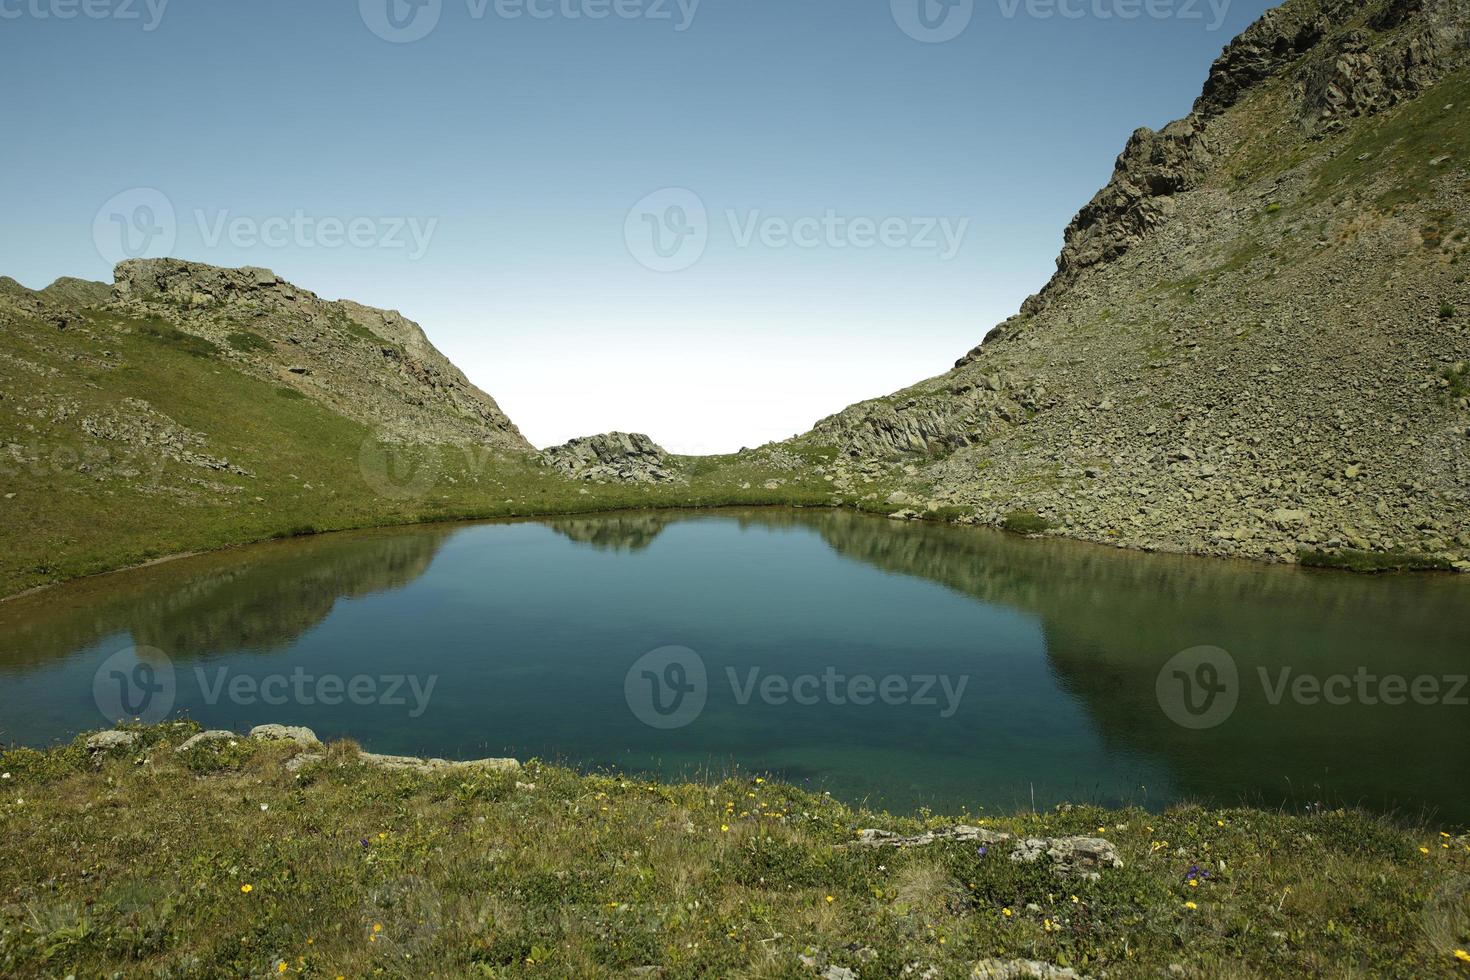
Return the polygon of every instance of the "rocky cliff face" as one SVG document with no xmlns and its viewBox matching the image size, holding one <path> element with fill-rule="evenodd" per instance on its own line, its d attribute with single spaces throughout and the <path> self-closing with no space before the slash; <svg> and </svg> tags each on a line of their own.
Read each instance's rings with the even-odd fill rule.
<svg viewBox="0 0 1470 980">
<path fill-rule="evenodd" d="M 1156 133 L 1144 126 L 1134 132 L 1117 160 L 1111 180 L 1068 224 L 1054 277 L 1022 306 L 1022 314 L 1035 314 L 1090 267 L 1116 259 L 1176 213 L 1178 194 L 1195 189 L 1212 169 L 1211 135 L 1221 135 L 1209 124 L 1270 81 L 1287 81 L 1290 86 L 1290 113 L 1307 136 L 1342 130 L 1350 119 L 1379 112 L 1419 94 L 1464 62 L 1470 29 L 1470 7 L 1461 0 L 1392 0 L 1374 5 L 1351 0 L 1303 0 L 1270 11 L 1229 44 L 1214 64 L 1190 114 Z"/>
<path fill-rule="evenodd" d="M 351 301 L 327 301 L 260 268 L 225 269 L 170 258 L 125 261 L 117 266 L 111 303 L 119 311 L 163 319 L 181 330 L 208 340 L 244 369 L 271 378 L 329 406 L 345 416 L 373 426 L 386 440 L 475 444 L 525 451 L 533 449 L 490 396 L 475 386 L 430 343 L 420 327 L 397 312 L 374 309 Z"/>
<path fill-rule="evenodd" d="M 1470 291 L 1465 270 L 1470 206 L 1470 6 L 1459 0 L 1338 3 L 1298 0 L 1269 13 L 1224 49 L 1190 115 L 1156 133 L 1141 129 L 1129 139 L 1110 181 L 1070 222 L 1052 281 L 946 374 L 824 420 L 804 440 L 861 460 L 904 456 L 916 470 L 912 490 L 996 524 L 1017 509 L 1041 514 L 1062 533 L 1136 547 L 1293 560 L 1299 549 L 1417 550 L 1463 562 L 1470 558 Z"/>
<path fill-rule="evenodd" d="M 563 445 L 550 448 L 542 452 L 542 459 L 555 470 L 571 478 L 596 482 L 653 483 L 673 482 L 679 479 L 677 466 L 668 453 L 645 434 L 611 432 L 593 436 L 574 439 Z"/>
</svg>

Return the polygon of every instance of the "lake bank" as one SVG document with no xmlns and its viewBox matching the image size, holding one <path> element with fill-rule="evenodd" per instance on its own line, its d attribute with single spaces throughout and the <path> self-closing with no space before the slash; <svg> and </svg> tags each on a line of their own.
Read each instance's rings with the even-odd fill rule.
<svg viewBox="0 0 1470 980">
<path fill-rule="evenodd" d="M 1343 975 L 1458 976 L 1467 966 L 1455 956 L 1470 937 L 1470 840 L 1463 828 L 1405 825 L 1346 809 L 1295 813 L 1182 806 L 1163 813 L 1066 806 L 1038 814 L 890 817 L 754 775 L 710 785 L 659 783 L 612 774 L 585 776 L 532 761 L 513 771 L 414 772 L 363 765 L 355 744 L 326 745 L 309 764 L 287 767 L 308 750 L 289 742 L 206 742 L 177 753 L 197 725 L 133 726 L 133 744 L 90 753 L 84 739 L 44 752 L 6 752 L 0 830 L 17 860 L 0 863 L 0 965 L 11 975 L 180 972 L 220 975 L 353 976 L 371 974 L 585 975 L 968 976 L 1025 962 L 1087 976 Z M 1063 853 L 1024 860 L 1024 839 L 1103 838 L 1122 865 L 1073 866 Z M 853 846 L 867 829 L 914 835 L 958 825 L 979 830 L 906 846 Z"/>
</svg>

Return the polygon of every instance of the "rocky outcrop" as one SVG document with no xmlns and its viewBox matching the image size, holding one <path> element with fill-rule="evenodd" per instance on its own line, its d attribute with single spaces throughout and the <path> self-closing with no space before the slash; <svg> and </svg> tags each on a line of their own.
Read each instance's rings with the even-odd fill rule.
<svg viewBox="0 0 1470 980">
<path fill-rule="evenodd" d="M 1053 281 L 945 374 L 822 420 L 805 439 L 867 468 L 906 464 L 897 489 L 959 520 L 1009 527 L 1015 514 L 1054 533 L 1128 547 L 1284 561 L 1338 549 L 1424 556 L 1422 564 L 1470 570 L 1470 285 L 1460 270 L 1470 257 L 1470 187 L 1463 178 L 1470 118 L 1470 5 L 1437 0 L 1350 5 L 1296 0 L 1269 14 L 1225 49 L 1191 115 L 1159 133 L 1139 131 L 1119 159 L 1113 179 L 1072 221 Z M 862 487 L 848 481 L 842 500 L 864 500 Z"/>
<path fill-rule="evenodd" d="M 326 301 L 260 267 L 229 269 L 173 259 L 141 259 L 122 262 L 115 268 L 114 304 L 124 311 L 161 318 L 183 331 L 202 337 L 244 368 L 320 401 L 347 417 L 371 426 L 386 440 L 481 445 L 526 452 L 533 449 L 490 396 L 478 388 L 429 342 L 420 326 L 395 311 L 380 310 L 349 301 Z"/>
<path fill-rule="evenodd" d="M 1227 46 L 1215 63 L 1189 115 L 1155 132 L 1145 127 L 1135 131 L 1115 163 L 1111 179 L 1068 224 L 1053 278 L 1021 306 L 1022 314 L 1037 315 L 1060 292 L 1071 286 L 1091 267 L 1114 261 L 1172 217 L 1179 207 L 1175 196 L 1198 187 L 1212 167 L 1211 123 L 1270 78 L 1290 80 L 1296 118 L 1307 133 L 1339 130 L 1347 118 L 1375 113 L 1413 97 L 1463 63 L 1470 40 L 1470 8 L 1460 0 L 1381 0 L 1367 9 L 1356 1 L 1294 0 L 1268 12 Z M 977 356 L 978 346 L 956 362 L 961 366 Z M 986 340 L 1005 335 L 999 327 Z"/>
<path fill-rule="evenodd" d="M 613 482 L 655 484 L 680 480 L 676 464 L 666 451 L 644 434 L 611 432 L 603 434 L 573 439 L 565 444 L 543 450 L 542 459 L 552 468 L 574 479 L 606 483 Z"/>
<path fill-rule="evenodd" d="M 906 849 L 947 842 L 975 843 L 983 848 L 1009 846 L 1009 860 L 1021 863 L 1032 863 L 1046 856 L 1056 874 L 1067 876 L 1080 875 L 1096 879 L 1102 870 L 1124 867 L 1123 862 L 1110 842 L 1101 838 L 1080 836 L 1016 838 L 1009 834 L 969 825 L 958 825 L 906 836 L 878 829 L 862 829 L 851 846 Z"/>
</svg>

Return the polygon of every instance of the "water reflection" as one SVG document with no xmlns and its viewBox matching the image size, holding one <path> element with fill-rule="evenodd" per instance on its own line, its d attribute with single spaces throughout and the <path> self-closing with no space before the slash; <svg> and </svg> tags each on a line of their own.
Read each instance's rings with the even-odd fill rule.
<svg viewBox="0 0 1470 980">
<path fill-rule="evenodd" d="M 828 511 L 772 510 L 579 516 L 526 524 L 386 530 L 273 543 L 100 578 L 0 604 L 0 680 L 13 694 L 81 686 L 103 642 L 155 645 L 177 661 L 232 658 L 345 671 L 415 666 L 444 675 L 433 712 L 409 726 L 401 714 L 220 711 L 221 725 L 278 719 L 319 724 L 325 734 L 350 733 L 384 750 L 532 754 L 669 773 L 731 760 L 894 806 L 1013 805 L 1080 796 L 1161 803 L 1180 798 L 1299 805 L 1318 800 L 1470 818 L 1470 708 L 1451 680 L 1470 672 L 1470 583 L 1453 576 L 1362 577 L 1122 551 Z M 712 687 L 752 669 L 815 672 L 834 662 L 849 671 L 918 670 L 974 675 L 963 709 L 952 718 L 740 704 Z M 623 701 L 623 674 L 634 656 L 669 642 L 689 643 L 709 660 L 712 698 L 697 725 L 662 733 L 635 722 Z M 1176 652 L 1204 644 L 1227 649 L 1239 671 L 1239 703 L 1226 722 L 1204 730 L 1182 729 L 1162 712 L 1155 691 L 1160 669 Z M 1290 693 L 1297 677 L 1440 677 L 1440 703 L 1370 704 L 1356 684 L 1346 704 L 1304 703 Z M 35 711 L 11 710 L 4 733 L 27 742 L 98 724 L 81 696 Z M 373 596 L 346 616 L 341 600 Z"/>
</svg>

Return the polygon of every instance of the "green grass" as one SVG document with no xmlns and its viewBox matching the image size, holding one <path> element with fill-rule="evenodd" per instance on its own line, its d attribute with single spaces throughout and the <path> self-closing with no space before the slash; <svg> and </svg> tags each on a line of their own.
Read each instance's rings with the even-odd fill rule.
<svg viewBox="0 0 1470 980">
<path fill-rule="evenodd" d="M 1470 840 L 1461 829 L 1403 825 L 1355 811 L 1276 812 L 1184 806 L 1162 813 L 1078 807 L 1037 814 L 901 818 L 865 811 L 774 781 L 741 775 L 706 784 L 666 785 L 622 774 L 583 775 L 531 761 L 519 773 L 391 774 L 359 765 L 353 744 L 330 745 L 324 762 L 291 774 L 282 765 L 295 747 L 241 741 L 178 756 L 171 750 L 197 727 L 180 723 L 138 729 L 140 744 L 92 764 L 82 744 L 4 753 L 0 832 L 13 859 L 0 864 L 0 973 L 10 976 L 614 976 L 653 966 L 665 977 L 811 977 L 802 955 L 870 977 L 900 976 L 910 963 L 960 978 L 982 957 L 1036 959 L 1096 976 L 1159 977 L 1177 963 L 1188 976 L 1464 976 L 1453 952 L 1470 942 Z M 960 822 L 1019 835 L 1102 835 L 1126 863 L 1093 881 L 1055 876 L 1045 860 L 1028 866 L 960 842 L 884 851 L 844 847 L 862 827 L 915 831 Z M 1207 873 L 1190 887 L 1191 867 Z"/>
<path fill-rule="evenodd" d="M 6 326 L 5 347 L 17 360 L 0 360 L 0 390 L 35 391 L 35 370 L 48 372 L 43 398 L 61 410 L 38 412 L 17 398 L 0 401 L 0 595 L 184 552 L 206 550 L 301 533 L 419 522 L 651 508 L 773 504 L 826 505 L 834 501 L 831 487 L 810 471 L 783 471 L 735 455 L 680 460 L 686 482 L 660 486 L 602 485 L 565 480 L 527 454 L 492 451 L 482 446 L 424 445 L 403 448 L 403 461 L 430 474 L 405 494 L 383 486 L 363 464 L 364 446 L 378 446 L 372 432 L 292 388 L 239 371 L 210 343 L 155 320 L 88 310 L 78 328 L 60 332 L 40 321 Z M 250 476 L 191 465 L 161 453 L 158 438 L 145 445 L 88 433 L 82 420 L 139 419 L 146 401 L 147 418 L 204 436 L 199 452 L 227 459 Z M 812 462 L 831 462 L 831 449 L 807 445 L 799 450 Z M 776 490 L 765 489 L 769 480 L 785 480 Z"/>
<path fill-rule="evenodd" d="M 240 331 L 228 334 L 226 338 L 227 342 L 231 348 L 237 351 L 246 352 L 272 349 L 273 345 L 268 339 L 256 333 L 249 331 Z"/>
<path fill-rule="evenodd" d="M 1400 551 L 1386 552 L 1373 552 L 1350 549 L 1321 550 L 1304 548 L 1298 551 L 1298 561 L 1303 567 L 1344 570 L 1362 573 L 1371 573 L 1409 571 L 1453 571 L 1453 565 L 1446 560 L 1416 553 Z"/>
<path fill-rule="evenodd" d="M 1051 528 L 1050 522 L 1033 511 L 1025 510 L 1013 510 L 1005 515 L 1001 525 L 1004 530 L 1021 535 L 1034 535 L 1043 533 Z"/>
</svg>

